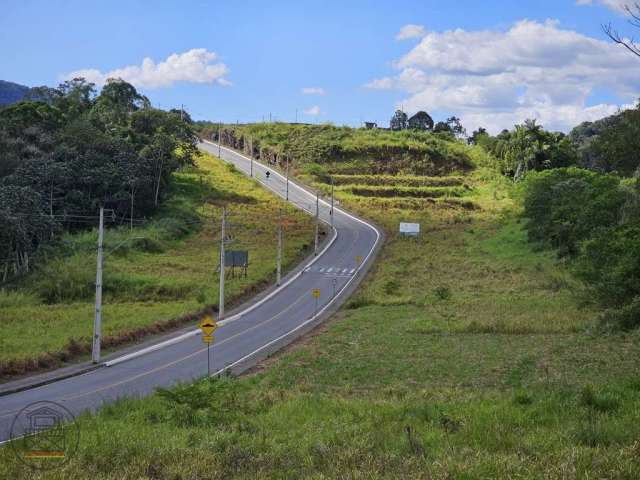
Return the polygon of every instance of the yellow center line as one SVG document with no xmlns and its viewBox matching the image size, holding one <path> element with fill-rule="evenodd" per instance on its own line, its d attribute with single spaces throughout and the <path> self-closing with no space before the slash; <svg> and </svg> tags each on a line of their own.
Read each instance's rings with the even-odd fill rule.
<svg viewBox="0 0 640 480">
<path fill-rule="evenodd" d="M 141 373 L 117 382 L 89 391 L 60 398 L 63 400 L 71 400 L 102 391 L 130 382 L 180 363 L 197 355 L 207 350 L 207 346 L 186 356 L 173 361 L 166 364 Z M 303 295 L 285 309 L 266 320 L 244 330 L 224 340 L 216 345 L 219 346 L 266 324 L 271 322 L 291 309 L 307 297 Z"/>
</svg>

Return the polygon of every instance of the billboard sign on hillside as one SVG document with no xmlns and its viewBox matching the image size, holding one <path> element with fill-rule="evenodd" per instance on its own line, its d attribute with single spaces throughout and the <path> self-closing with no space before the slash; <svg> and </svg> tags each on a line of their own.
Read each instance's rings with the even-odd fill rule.
<svg viewBox="0 0 640 480">
<path fill-rule="evenodd" d="M 416 223 L 409 223 L 401 222 L 399 229 L 401 236 L 408 236 L 415 237 L 419 236 L 420 232 L 420 224 Z"/>
</svg>

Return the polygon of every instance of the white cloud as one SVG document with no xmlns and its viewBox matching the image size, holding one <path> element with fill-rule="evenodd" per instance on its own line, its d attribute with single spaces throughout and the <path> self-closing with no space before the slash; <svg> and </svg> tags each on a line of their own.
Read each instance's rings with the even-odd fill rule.
<svg viewBox="0 0 640 480">
<path fill-rule="evenodd" d="M 301 89 L 301 93 L 303 94 L 310 95 L 323 95 L 326 93 L 324 89 L 320 87 L 305 87 Z"/>
<path fill-rule="evenodd" d="M 321 114 L 322 113 L 320 107 L 317 105 L 315 105 L 311 107 L 310 108 L 303 111 L 304 114 L 310 116 L 317 116 Z"/>
<path fill-rule="evenodd" d="M 403 26 L 400 30 L 396 36 L 396 40 L 403 40 L 415 38 L 420 38 L 426 35 L 426 31 L 424 26 L 415 24 L 408 24 Z"/>
<path fill-rule="evenodd" d="M 365 85 L 366 88 L 380 90 L 386 90 L 394 88 L 394 83 L 392 78 L 386 77 L 379 79 L 375 79 Z"/>
<path fill-rule="evenodd" d="M 145 58 L 140 65 L 132 65 L 105 72 L 95 69 L 85 69 L 72 72 L 64 76 L 64 78 L 82 77 L 98 85 L 103 85 L 108 78 L 121 78 L 137 87 L 154 88 L 170 86 L 179 82 L 202 83 L 210 84 L 215 83 L 225 86 L 231 83 L 223 77 L 228 73 L 228 69 L 224 63 L 219 62 L 218 55 L 203 48 L 199 48 L 178 54 L 174 53 L 161 62 L 156 64 L 151 58 Z"/>
<path fill-rule="evenodd" d="M 536 118 L 548 128 L 566 130 L 583 120 L 591 120 L 617 111 L 618 105 L 590 101 L 595 93 L 612 93 L 623 99 L 625 104 L 634 104 L 640 90 L 640 64 L 616 45 L 569 30 L 561 29 L 557 21 L 548 20 L 542 23 L 526 20 L 515 23 L 507 32 L 494 31 L 466 31 L 460 29 L 438 33 L 429 33 L 413 48 L 395 62 L 394 67 L 399 71 L 395 76 L 376 79 L 366 85 L 370 88 L 397 88 L 408 95 L 401 102 L 410 113 L 419 110 L 447 112 L 461 117 L 469 131 L 481 125 L 496 130 L 507 128 L 528 118 Z"/>
<path fill-rule="evenodd" d="M 632 7 L 636 0 L 576 0 L 576 5 L 592 5 L 593 3 L 597 3 L 605 6 L 611 9 L 620 13 L 626 12 L 625 7 L 628 6 Z"/>
</svg>

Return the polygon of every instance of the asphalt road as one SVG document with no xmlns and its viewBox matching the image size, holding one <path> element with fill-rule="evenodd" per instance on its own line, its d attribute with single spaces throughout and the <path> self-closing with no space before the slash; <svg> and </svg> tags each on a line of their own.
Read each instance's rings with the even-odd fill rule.
<svg viewBox="0 0 640 480">
<path fill-rule="evenodd" d="M 374 227 L 336 208 L 334 214 L 335 239 L 315 258 L 313 263 L 251 308 L 230 318 L 215 332 L 216 342 L 211 349 L 211 372 L 218 373 L 227 368 L 237 372 L 250 367 L 259 360 L 290 342 L 320 321 L 323 311 L 334 306 L 334 302 L 344 301 L 350 285 L 372 259 L 371 255 L 380 240 L 380 235 Z M 28 390 L 0 397 L 0 444 L 8 441 L 13 417 L 24 407 L 37 401 L 53 401 L 62 405 L 77 415 L 87 409 L 92 410 L 121 397 L 140 397 L 150 394 L 158 387 L 165 387 L 207 375 L 207 350 L 198 334 L 182 335 L 180 340 L 151 352 L 80 375 Z M 286 180 L 280 175 L 271 171 L 270 179 L 266 177 L 267 167 L 254 161 L 253 176 L 267 188 L 284 197 L 286 190 Z M 310 212 L 315 212 L 315 195 L 290 182 L 288 199 L 295 205 Z M 222 147 L 220 156 L 246 174 L 250 172 L 250 159 Z M 320 202 L 320 216 L 327 224 L 331 221 L 329 203 Z M 199 147 L 218 156 L 218 147 L 204 142 Z M 312 289 L 319 289 L 321 293 L 317 303 L 312 294 Z M 362 257 L 362 263 L 358 264 L 357 257 Z"/>
</svg>

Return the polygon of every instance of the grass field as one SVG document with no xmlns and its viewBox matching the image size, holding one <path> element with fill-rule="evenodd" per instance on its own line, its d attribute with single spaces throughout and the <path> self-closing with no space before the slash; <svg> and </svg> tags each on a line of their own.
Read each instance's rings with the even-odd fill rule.
<svg viewBox="0 0 640 480">
<path fill-rule="evenodd" d="M 179 325 L 176 319 L 201 309 L 217 307 L 219 234 L 222 202 L 230 209 L 229 221 L 237 226 L 227 229 L 235 241 L 228 248 L 248 249 L 251 258 L 247 278 L 228 279 L 226 287 L 227 303 L 244 298 L 275 279 L 275 219 L 280 207 L 292 221 L 287 231 L 283 264 L 289 268 L 307 255 L 305 248 L 312 243 L 313 227 L 311 218 L 289 206 L 238 172 L 207 155 L 202 155 L 195 168 L 176 174 L 170 198 L 156 217 L 130 231 L 127 227 L 107 228 L 105 238 L 103 330 L 106 345 L 117 345 L 163 329 Z M 5 374 L 55 365 L 61 360 L 86 351 L 92 332 L 97 230 L 65 236 L 57 247 L 52 258 L 9 291 L 0 291 L 0 363 Z"/>
<path fill-rule="evenodd" d="M 464 179 L 473 189 L 464 197 L 474 207 L 412 198 L 384 199 L 337 192 L 341 202 L 384 227 L 389 238 L 367 280 L 341 312 L 312 335 L 240 379 L 205 380 L 140 400 L 124 400 L 104 408 L 97 416 L 81 418 L 83 436 L 77 458 L 52 478 L 136 479 L 141 478 L 266 478 L 557 479 L 591 478 L 640 479 L 640 337 L 637 333 L 602 336 L 595 328 L 597 315 L 580 287 L 550 253 L 532 250 L 519 221 L 517 204 L 508 196 L 508 186 L 479 172 Z M 424 231 L 419 239 L 401 239 L 396 232 L 399 220 L 421 222 Z M 26 474 L 6 449 L 1 451 L 0 463 L 7 478 Z M 27 471 L 26 478 L 41 478 L 39 474 Z"/>
</svg>

